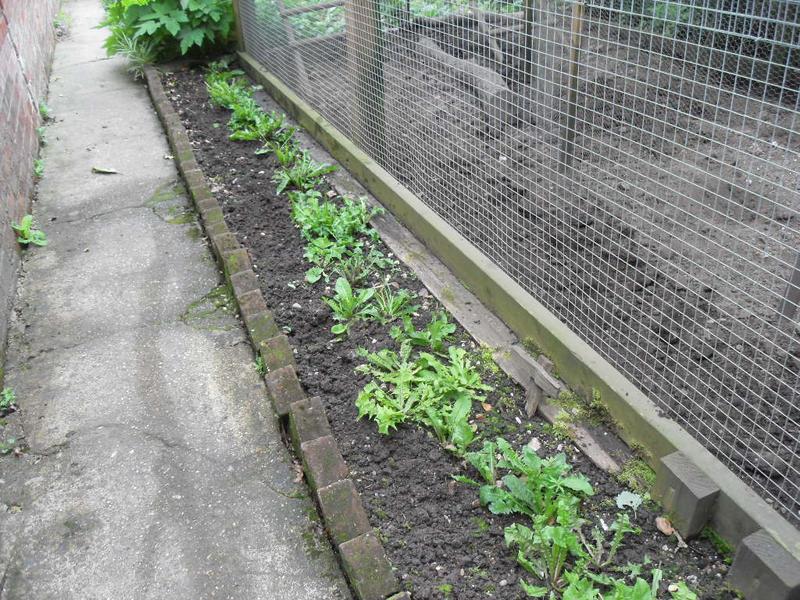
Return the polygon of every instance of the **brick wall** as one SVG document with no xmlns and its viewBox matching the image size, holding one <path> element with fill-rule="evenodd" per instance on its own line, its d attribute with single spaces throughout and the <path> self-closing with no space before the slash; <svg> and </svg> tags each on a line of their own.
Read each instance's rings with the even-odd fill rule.
<svg viewBox="0 0 800 600">
<path fill-rule="evenodd" d="M 0 0 L 0 380 L 7 332 L 7 322 L 16 283 L 19 249 L 9 223 L 17 221 L 29 210 L 33 190 L 32 169 L 39 146 L 36 129 L 39 125 L 38 103 L 45 98 L 52 54 L 55 42 L 54 18 L 61 0 Z"/>
</svg>

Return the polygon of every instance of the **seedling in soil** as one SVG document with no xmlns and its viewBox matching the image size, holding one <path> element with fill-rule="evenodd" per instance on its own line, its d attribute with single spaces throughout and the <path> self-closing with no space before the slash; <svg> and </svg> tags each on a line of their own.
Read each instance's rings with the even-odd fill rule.
<svg viewBox="0 0 800 600">
<path fill-rule="evenodd" d="M 259 120 L 264 114 L 261 108 L 252 97 L 246 96 L 239 102 L 232 107 L 232 115 L 228 123 L 228 129 L 232 132 L 232 136 L 241 131 L 250 130 L 256 128 Z"/>
<path fill-rule="evenodd" d="M 287 168 L 294 163 L 300 152 L 297 142 L 293 138 L 289 138 L 283 141 L 272 141 L 267 144 L 261 149 L 256 152 L 259 154 L 267 154 L 271 151 L 275 156 L 282 168 Z"/>
<path fill-rule="evenodd" d="M 438 354 L 444 353 L 444 342 L 448 340 L 456 330 L 455 324 L 449 323 L 446 312 L 439 312 L 432 316 L 431 321 L 421 330 L 417 330 L 414 326 L 410 316 L 402 316 L 403 327 L 395 326 L 390 330 L 390 334 L 393 339 L 401 343 L 407 339 L 413 346 L 426 347 Z"/>
<path fill-rule="evenodd" d="M 370 288 L 358 290 L 355 293 L 345 278 L 340 278 L 336 280 L 335 289 L 335 295 L 330 298 L 322 298 L 333 312 L 334 319 L 340 322 L 330 330 L 336 335 L 343 335 L 347 333 L 349 324 L 352 320 L 365 317 L 367 305 L 374 294 L 374 289 Z"/>
<path fill-rule="evenodd" d="M 311 189 L 302 191 L 290 191 L 289 195 L 292 206 L 292 219 L 298 225 L 304 238 L 309 241 L 319 237 L 333 238 L 347 243 L 353 248 L 359 244 L 356 236 L 367 235 L 367 223 L 378 211 L 374 209 L 368 209 L 364 200 L 344 199 L 341 205 L 327 200 L 322 200 L 321 192 Z"/>
<path fill-rule="evenodd" d="M 51 113 L 50 109 L 46 103 L 40 102 L 38 107 L 40 116 L 45 122 L 51 118 Z"/>
<path fill-rule="evenodd" d="M 220 107 L 232 110 L 236 106 L 246 102 L 250 97 L 248 92 L 240 81 L 234 79 L 217 77 L 213 78 L 209 77 L 206 85 L 208 93 L 212 103 Z"/>
<path fill-rule="evenodd" d="M 520 456 L 504 438 L 497 438 L 495 443 L 502 457 L 495 465 L 492 444 L 486 444 L 480 452 L 466 454 L 467 461 L 475 467 L 487 482 L 480 488 L 480 500 L 493 514 L 524 514 L 532 518 L 543 515 L 549 520 L 556 517 L 556 511 L 565 509 L 562 500 L 576 508 L 584 496 L 590 496 L 594 493 L 591 485 L 583 475 L 570 475 L 571 468 L 564 453 L 560 453 L 550 458 L 542 459 L 530 448 L 525 446 Z M 490 482 L 488 477 L 495 477 L 497 467 L 511 471 L 502 478 L 503 487 L 498 487 L 494 478 Z M 459 481 L 473 483 L 462 477 Z"/>
<path fill-rule="evenodd" d="M 291 187 L 304 191 L 310 190 L 319 185 L 323 176 L 336 170 L 336 166 L 315 162 L 307 151 L 303 151 L 300 155 L 295 157 L 295 160 L 291 167 L 284 167 L 276 171 L 273 176 L 273 180 L 276 184 L 276 193 L 279 194 Z"/>
<path fill-rule="evenodd" d="M 559 522 L 551 525 L 542 515 L 534 520 L 533 529 L 517 523 L 505 528 L 504 535 L 506 545 L 518 547 L 517 561 L 526 571 L 547 583 L 547 587 L 535 586 L 520 580 L 523 589 L 530 597 L 544 597 L 550 590 L 561 592 L 565 583 L 584 594 L 572 597 L 587 598 L 597 597 L 585 593 L 594 586 L 590 582 L 570 573 L 567 577 L 562 578 L 569 557 L 580 552 L 579 541 L 571 527 L 563 525 Z"/>
<path fill-rule="evenodd" d="M 351 256 L 341 260 L 333 270 L 346 279 L 352 286 L 357 285 L 368 278 L 376 264 L 372 251 L 366 256 L 360 250 Z"/>
<path fill-rule="evenodd" d="M 34 177 L 38 179 L 44 176 L 44 172 L 45 166 L 44 159 L 34 159 L 33 171 Z"/>
<path fill-rule="evenodd" d="M 609 529 L 612 533 L 611 539 L 608 543 L 602 529 L 596 526 L 592 528 L 592 539 L 590 543 L 583 534 L 581 527 L 578 528 L 578 533 L 591 565 L 598 569 L 603 569 L 611 564 L 617 553 L 625 535 L 629 533 L 639 534 L 641 529 L 631 526 L 630 519 L 626 513 L 619 513 Z"/>
<path fill-rule="evenodd" d="M 333 240 L 323 237 L 319 237 L 310 241 L 304 252 L 304 258 L 318 267 L 309 269 L 306 273 L 306 280 L 310 283 L 314 283 L 324 276 L 326 269 L 342 260 L 348 252 L 348 245 L 337 240 Z"/>
<path fill-rule="evenodd" d="M 475 440 L 475 430 L 469 422 L 469 418 L 472 408 L 472 400 L 469 395 L 460 394 L 452 405 L 441 409 L 433 406 L 426 407 L 424 422 L 432 427 L 437 437 L 444 448 L 459 456 L 463 456 L 469 445 Z"/>
<path fill-rule="evenodd" d="M 411 421 L 430 425 L 430 409 L 449 417 L 456 401 L 463 396 L 478 400 L 477 392 L 492 389 L 481 382 L 480 375 L 472 366 L 462 348 L 450 347 L 449 361 L 444 361 L 428 353 L 419 353 L 415 360 L 411 359 L 412 347 L 410 342 L 402 342 L 399 354 L 387 348 L 375 353 L 369 353 L 364 348 L 358 350 L 358 355 L 367 359 L 367 364 L 357 367 L 357 371 L 372 375 L 374 379 L 366 385 L 357 398 L 356 405 L 359 410 L 359 418 L 367 416 L 376 421 L 380 433 L 386 434 L 400 423 Z"/>
<path fill-rule="evenodd" d="M 35 227 L 32 215 L 25 215 L 22 219 L 20 223 L 12 223 L 12 227 L 18 234 L 17 240 L 20 244 L 27 245 L 31 244 L 39 246 L 43 246 L 47 245 L 47 239 L 45 233 Z"/>
<path fill-rule="evenodd" d="M 235 76 L 243 76 L 245 72 L 239 69 L 233 70 L 228 70 L 229 66 L 232 61 L 232 57 L 228 56 L 229 57 L 223 57 L 216 61 L 213 61 L 208 64 L 208 71 L 207 80 L 212 80 L 216 78 L 229 78 Z"/>
<path fill-rule="evenodd" d="M 390 288 L 390 284 L 387 282 L 377 290 L 374 297 L 374 301 L 367 311 L 368 317 L 384 325 L 403 317 L 410 317 L 419 307 L 410 303 L 413 296 L 408 290 L 402 289 L 395 293 Z"/>
<path fill-rule="evenodd" d="M 230 135 L 230 139 L 236 141 L 259 141 L 265 144 L 273 139 L 277 139 L 285 134 L 284 127 L 284 117 L 273 112 L 268 114 L 261 111 L 255 118 L 252 124 L 243 126 L 235 131 Z"/>
</svg>

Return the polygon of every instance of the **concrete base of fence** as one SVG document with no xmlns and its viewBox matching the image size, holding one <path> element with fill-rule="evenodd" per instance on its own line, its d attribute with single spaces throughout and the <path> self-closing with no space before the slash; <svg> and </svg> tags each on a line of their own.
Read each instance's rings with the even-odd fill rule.
<svg viewBox="0 0 800 600">
<path fill-rule="evenodd" d="M 794 557 L 776 542 L 774 538 L 765 531 L 761 530 L 746 537 L 739 546 L 729 577 L 729 582 L 749 599 L 768 600 L 800 600 L 800 570 Z"/>
<path fill-rule="evenodd" d="M 711 513 L 711 525 L 726 539 L 735 544 L 759 529 L 770 531 L 778 545 L 783 547 L 794 560 L 800 573 L 800 532 L 738 478 L 689 434 L 672 420 L 662 417 L 653 402 L 597 352 L 588 345 L 447 223 L 277 78 L 263 69 L 256 59 L 244 51 L 238 55 L 245 70 L 345 167 L 465 283 L 476 296 L 505 321 L 520 339 L 532 339 L 554 362 L 562 378 L 573 390 L 589 398 L 596 389 L 626 442 L 646 448 L 651 466 L 658 469 L 660 457 L 680 451 L 720 489 L 719 495 Z"/>
<path fill-rule="evenodd" d="M 662 502 L 664 508 L 670 516 L 672 523 L 684 538 L 689 539 L 698 535 L 710 520 L 715 502 L 720 492 L 719 487 L 703 472 L 695 466 L 693 462 L 679 451 L 661 458 L 654 491 L 654 497 Z"/>
</svg>

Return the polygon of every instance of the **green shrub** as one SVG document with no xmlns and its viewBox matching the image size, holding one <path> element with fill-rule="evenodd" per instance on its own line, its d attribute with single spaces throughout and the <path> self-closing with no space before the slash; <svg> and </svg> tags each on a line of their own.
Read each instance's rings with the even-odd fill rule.
<svg viewBox="0 0 800 600">
<path fill-rule="evenodd" d="M 134 60 L 142 58 L 129 55 L 139 49 L 146 50 L 148 60 L 165 60 L 192 52 L 201 53 L 220 48 L 229 41 L 233 32 L 234 18 L 231 0 L 113 0 L 105 3 L 106 17 L 100 25 L 108 28 L 111 32 L 104 45 L 109 55 L 120 54 L 127 55 Z"/>
</svg>

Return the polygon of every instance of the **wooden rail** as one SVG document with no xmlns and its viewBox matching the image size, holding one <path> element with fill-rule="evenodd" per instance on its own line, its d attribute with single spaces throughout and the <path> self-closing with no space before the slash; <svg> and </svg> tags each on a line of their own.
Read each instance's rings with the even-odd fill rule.
<svg viewBox="0 0 800 600">
<path fill-rule="evenodd" d="M 311 4 L 297 7 L 280 9 L 280 15 L 283 17 L 288 17 L 327 9 L 342 6 L 345 4 L 345 0 L 328 0 L 330 1 L 315 4 Z"/>
</svg>

